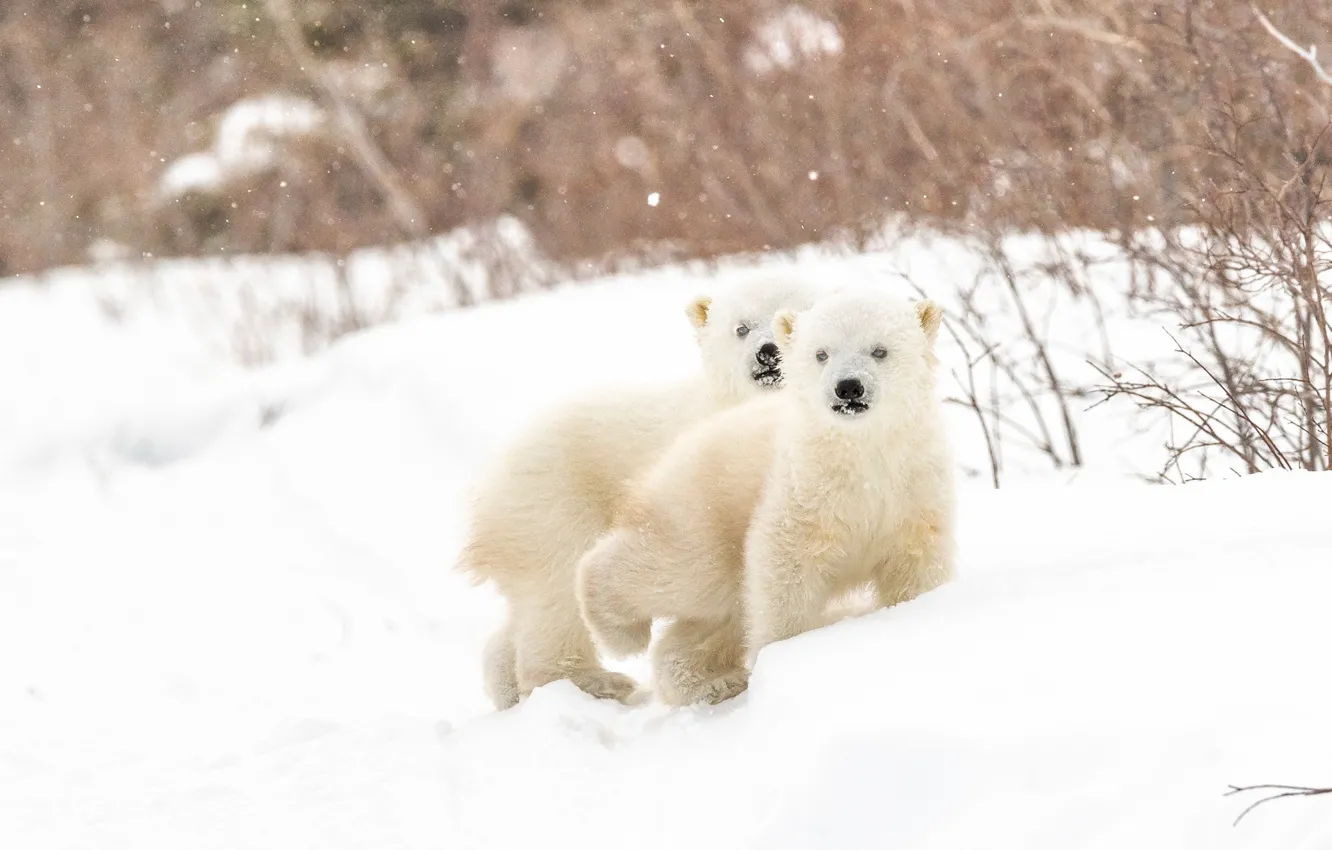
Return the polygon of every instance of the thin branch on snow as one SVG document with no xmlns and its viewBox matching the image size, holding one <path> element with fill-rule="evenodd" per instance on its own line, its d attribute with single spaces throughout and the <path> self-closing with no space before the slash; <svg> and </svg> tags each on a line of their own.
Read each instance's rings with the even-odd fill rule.
<svg viewBox="0 0 1332 850">
<path fill-rule="evenodd" d="M 1271 784 L 1247 786 L 1230 786 L 1230 790 L 1226 792 L 1225 796 L 1229 796 L 1250 791 L 1261 791 L 1272 792 L 1252 803 L 1241 812 L 1234 822 L 1235 826 L 1248 814 L 1257 807 L 1267 802 L 1287 797 L 1306 796 L 1315 796 L 1327 794 L 1332 794 L 1332 788 L 1320 788 Z"/>
<path fill-rule="evenodd" d="M 1252 8 L 1260 23 L 1275 40 L 1304 60 L 1312 68 L 1319 80 L 1328 85 L 1332 85 L 1332 74 L 1321 65 L 1317 58 L 1317 47 L 1313 45 L 1306 49 L 1301 47 L 1281 31 L 1254 4 Z"/>
</svg>

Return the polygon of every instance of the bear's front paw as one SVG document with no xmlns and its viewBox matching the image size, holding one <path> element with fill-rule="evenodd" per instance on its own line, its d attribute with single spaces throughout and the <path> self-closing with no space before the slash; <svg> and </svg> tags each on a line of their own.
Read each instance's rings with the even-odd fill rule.
<svg viewBox="0 0 1332 850">
<path fill-rule="evenodd" d="M 587 694 L 600 699 L 612 699 L 629 705 L 638 690 L 638 683 L 631 677 L 611 671 L 581 672 L 569 677 L 572 683 Z"/>
<path fill-rule="evenodd" d="M 733 670 L 685 687 L 676 682 L 663 696 L 667 701 L 682 705 L 706 704 L 717 705 L 742 693 L 747 689 L 749 676 L 746 670 Z"/>
<path fill-rule="evenodd" d="M 735 697 L 747 690 L 748 682 L 748 672 L 743 670 L 738 670 L 717 677 L 703 684 L 700 690 L 699 699 L 694 701 L 715 705 Z"/>
</svg>

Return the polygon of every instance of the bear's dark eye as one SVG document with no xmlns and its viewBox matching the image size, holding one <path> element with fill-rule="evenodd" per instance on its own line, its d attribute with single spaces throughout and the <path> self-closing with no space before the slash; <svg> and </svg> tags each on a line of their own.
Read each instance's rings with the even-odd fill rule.
<svg viewBox="0 0 1332 850">
<path fill-rule="evenodd" d="M 745 337 L 750 331 L 750 329 L 747 325 L 741 324 L 736 327 L 735 332 L 736 336 L 741 338 Z"/>
<path fill-rule="evenodd" d="M 882 359 L 886 358 L 888 351 L 883 347 L 878 345 L 871 353 L 872 357 L 882 360 Z"/>
<path fill-rule="evenodd" d="M 824 349 L 820 349 L 816 351 L 815 356 L 817 361 L 821 363 L 826 362 L 828 358 L 828 354 Z"/>
</svg>

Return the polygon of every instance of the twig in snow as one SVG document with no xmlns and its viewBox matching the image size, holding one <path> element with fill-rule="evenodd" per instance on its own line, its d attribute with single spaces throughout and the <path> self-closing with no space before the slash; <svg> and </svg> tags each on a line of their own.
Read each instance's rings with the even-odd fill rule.
<svg viewBox="0 0 1332 850">
<path fill-rule="evenodd" d="M 1262 784 L 1247 786 L 1230 786 L 1230 790 L 1226 792 L 1225 797 L 1252 791 L 1259 791 L 1272 792 L 1247 806 L 1234 821 L 1232 825 L 1237 825 L 1243 818 L 1260 805 L 1281 798 L 1300 796 L 1315 796 L 1327 794 L 1332 794 L 1332 788 L 1318 788 L 1303 786 L 1295 786 L 1272 784 Z"/>
</svg>

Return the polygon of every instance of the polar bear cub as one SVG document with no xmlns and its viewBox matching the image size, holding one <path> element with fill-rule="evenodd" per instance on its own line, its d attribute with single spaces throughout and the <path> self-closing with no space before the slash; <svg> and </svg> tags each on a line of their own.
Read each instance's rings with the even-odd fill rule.
<svg viewBox="0 0 1332 850">
<path fill-rule="evenodd" d="M 700 376 L 673 385 L 617 389 L 565 405 L 542 416 L 538 425 L 511 445 L 477 489 L 459 567 L 479 581 L 493 580 L 508 602 L 508 621 L 486 646 L 483 661 L 485 688 L 497 708 L 509 707 L 541 685 L 564 678 L 596 697 L 626 699 L 638 688 L 632 678 L 604 669 L 579 613 L 574 587 L 576 562 L 610 525 L 629 484 L 686 428 L 710 414 L 777 389 L 782 383 L 781 352 L 772 335 L 772 319 L 780 309 L 807 307 L 817 290 L 809 280 L 760 272 L 692 300 L 686 311 L 694 326 L 703 364 Z M 616 356 L 635 357 L 636 352 L 619 352 Z"/>
<path fill-rule="evenodd" d="M 653 664 L 659 696 L 668 703 L 718 702 L 745 690 L 748 665 L 763 646 L 823 624 L 830 600 L 868 584 L 878 606 L 890 606 L 936 587 L 951 578 L 954 560 L 954 496 L 951 459 L 935 390 L 935 344 L 942 312 L 929 301 L 912 304 L 882 292 L 863 290 L 828 296 L 800 315 L 785 310 L 775 317 L 774 334 L 785 353 L 786 391 L 718 414 L 685 433 L 637 483 L 625 499 L 614 528 L 579 562 L 577 586 L 581 610 L 594 635 L 610 652 L 627 656 L 647 649 L 652 618 L 674 617 L 654 648 Z"/>
</svg>

